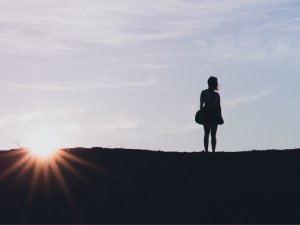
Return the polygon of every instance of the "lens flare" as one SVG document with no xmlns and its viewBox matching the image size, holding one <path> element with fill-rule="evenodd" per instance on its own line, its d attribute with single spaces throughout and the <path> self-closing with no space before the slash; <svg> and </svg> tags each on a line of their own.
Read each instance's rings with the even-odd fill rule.
<svg viewBox="0 0 300 225">
<path fill-rule="evenodd" d="M 42 146 L 38 147 L 36 146 L 34 147 L 30 147 L 29 150 L 32 155 L 40 159 L 46 159 L 52 157 L 56 154 L 59 149 L 47 147 L 40 147 Z"/>
<path fill-rule="evenodd" d="M 27 146 L 32 156 L 34 156 L 40 159 L 47 159 L 54 156 L 58 151 L 61 147 L 59 143 L 61 143 L 61 141 L 58 135 L 57 136 L 54 132 L 46 131 L 42 131 L 44 132 L 39 132 L 32 135 L 28 141 Z"/>
<path fill-rule="evenodd" d="M 69 208 L 70 212 L 75 213 L 76 217 L 80 212 L 80 208 L 73 193 L 67 178 L 71 175 L 80 180 L 85 186 L 93 191 L 95 187 L 81 172 L 82 167 L 105 176 L 111 176 L 111 174 L 97 165 L 82 158 L 76 156 L 77 149 L 67 149 L 59 148 L 58 145 L 62 146 L 61 136 L 54 131 L 43 129 L 43 132 L 39 131 L 29 132 L 26 141 L 26 146 L 31 146 L 30 148 L 26 147 L 12 150 L 3 156 L 1 156 L 1 160 L 6 157 L 13 159 L 10 164 L 6 169 L 0 171 L 0 182 L 6 179 L 12 180 L 12 185 L 27 184 L 26 213 L 35 213 L 34 206 L 37 196 L 39 196 L 40 190 L 44 192 L 44 196 L 53 191 L 53 187 L 58 186 Z M 27 183 L 27 178 L 30 178 L 29 183 Z"/>
</svg>

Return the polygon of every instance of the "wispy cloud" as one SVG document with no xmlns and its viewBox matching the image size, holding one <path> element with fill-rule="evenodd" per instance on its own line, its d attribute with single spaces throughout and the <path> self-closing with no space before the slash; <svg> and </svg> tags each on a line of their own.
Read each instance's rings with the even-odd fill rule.
<svg viewBox="0 0 300 225">
<path fill-rule="evenodd" d="M 77 83 L 73 85 L 56 84 L 44 82 L 45 83 L 12 83 L 4 85 L 1 85 L 2 88 L 9 89 L 27 90 L 48 91 L 62 92 L 77 91 L 87 91 L 102 88 L 107 88 L 111 89 L 118 88 L 118 89 L 123 88 L 145 88 L 150 87 L 157 86 L 161 84 L 159 77 L 153 77 L 142 79 L 134 79 L 136 80 L 130 79 L 118 78 L 111 76 L 97 76 L 91 81 L 85 81 L 81 83 Z"/>
<path fill-rule="evenodd" d="M 234 1 L 228 0 L 221 1 L 207 0 L 199 1 L 187 0 L 168 0 L 164 1 L 132 0 L 127 1 L 113 0 L 112 1 L 100 0 L 96 2 L 91 0 L 81 1 L 76 0 L 72 1 L 44 0 L 42 5 L 39 0 L 29 0 L 25 2 L 10 0 L 12 1 L 1 1 L 0 20 L 1 20 L 0 27 L 2 31 L 0 35 L 0 51 L 9 53 L 58 54 L 72 53 L 81 49 L 81 44 L 86 43 L 93 43 L 112 46 L 122 46 L 137 42 L 167 40 L 190 37 L 216 27 L 226 20 L 231 19 L 232 12 L 237 10 L 261 5 L 276 4 L 276 0 L 259 1 L 255 0 Z"/>
<path fill-rule="evenodd" d="M 143 80 L 132 80 L 126 79 L 128 80 L 117 78 L 115 78 L 107 76 L 101 76 L 97 78 L 96 78 L 94 83 L 93 84 L 95 87 L 99 88 L 128 88 L 143 87 L 141 88 L 156 86 L 161 83 L 159 78 L 147 78 Z"/>
<path fill-rule="evenodd" d="M 247 103 L 259 100 L 266 97 L 270 95 L 274 92 L 274 89 L 264 89 L 266 90 L 261 90 L 255 93 L 246 95 L 241 95 L 234 98 L 225 102 L 224 101 L 224 106 L 231 107 L 237 106 L 238 105 Z"/>
<path fill-rule="evenodd" d="M 149 64 L 144 64 L 143 67 L 147 68 L 145 69 L 158 70 L 163 69 L 170 68 L 170 65 L 166 64 L 160 64 L 156 63 L 158 64 L 151 63 L 147 63 Z"/>
<path fill-rule="evenodd" d="M 206 54 L 206 59 L 210 61 L 217 62 L 253 62 L 260 63 L 273 62 L 277 60 L 281 60 L 285 58 L 289 58 L 294 55 L 296 55 L 300 48 L 300 41 L 296 40 L 289 35 L 283 35 L 278 38 L 278 34 L 274 36 L 267 39 L 266 40 L 265 35 L 256 33 L 256 34 L 239 35 L 233 34 L 220 36 L 213 39 L 211 43 L 204 43 L 198 44 L 201 50 L 200 54 Z"/>
<path fill-rule="evenodd" d="M 106 130 L 116 131 L 121 130 L 126 130 L 137 129 L 140 124 L 140 123 L 139 119 L 137 119 L 129 117 L 122 115 L 118 115 L 120 116 L 114 116 L 110 118 L 109 117 L 106 121 L 100 122 L 99 121 L 99 125 L 94 126 L 90 126 L 86 127 L 89 129 Z"/>
<path fill-rule="evenodd" d="M 187 133 L 195 130 L 199 127 L 194 124 L 190 124 L 184 125 L 175 123 L 175 122 L 170 121 L 166 121 L 158 126 L 157 126 L 156 130 L 160 133 Z"/>
<path fill-rule="evenodd" d="M 294 99 L 291 100 L 287 103 L 290 105 L 297 105 L 298 104 L 298 100 Z"/>
<path fill-rule="evenodd" d="M 82 126 L 79 124 L 74 123 L 72 124 L 68 124 L 63 126 L 58 129 L 59 132 L 66 133 L 73 133 L 80 132 L 82 130 Z"/>
<path fill-rule="evenodd" d="M 298 121 L 300 121 L 300 116 L 297 116 L 293 118 L 293 120 Z"/>
<path fill-rule="evenodd" d="M 168 115 L 168 117 L 164 117 L 158 120 L 154 125 L 150 125 L 154 130 L 155 134 L 160 133 L 174 134 L 179 133 L 183 134 L 187 133 L 192 132 L 198 129 L 200 127 L 194 122 L 193 118 L 195 114 L 195 113 L 198 109 L 198 107 L 194 105 L 189 105 L 191 106 L 184 107 L 174 113 L 173 112 Z"/>
<path fill-rule="evenodd" d="M 0 126 L 2 126 L 6 124 L 8 124 L 12 122 L 16 122 L 25 123 L 31 121 L 31 120 L 39 117 L 43 115 L 43 112 L 41 111 L 35 111 L 33 112 L 24 112 L 17 114 L 11 114 L 4 116 L 0 119 Z"/>
<path fill-rule="evenodd" d="M 42 84 L 33 84 L 17 83 L 13 83 L 5 86 L 9 88 L 20 89 L 27 89 L 43 91 L 83 91 L 87 89 L 83 87 L 79 87 L 64 85 L 46 84 L 48 83 Z"/>
<path fill-rule="evenodd" d="M 65 115 L 69 116 L 72 114 L 77 114 L 81 113 L 85 111 L 85 109 L 76 107 L 66 107 L 62 108 L 57 108 L 45 110 L 24 111 L 18 112 L 20 113 L 15 113 L 2 116 L 0 120 L 0 127 L 6 125 L 17 124 L 21 124 L 28 123 L 36 119 L 43 118 L 49 118 L 52 116 L 58 116 L 60 117 Z"/>
</svg>

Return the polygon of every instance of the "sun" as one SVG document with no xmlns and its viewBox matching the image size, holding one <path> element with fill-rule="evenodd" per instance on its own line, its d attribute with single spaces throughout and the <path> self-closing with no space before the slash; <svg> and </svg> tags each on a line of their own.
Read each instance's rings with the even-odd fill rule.
<svg viewBox="0 0 300 225">
<path fill-rule="evenodd" d="M 52 130 L 42 130 L 31 134 L 29 137 L 26 145 L 31 155 L 39 159 L 46 159 L 54 156 L 61 148 L 61 139 L 57 133 L 56 133 Z"/>
<path fill-rule="evenodd" d="M 40 159 L 47 159 L 55 155 L 59 149 L 59 148 L 47 146 L 41 145 L 37 145 L 29 148 L 30 153 L 34 156 Z"/>
</svg>

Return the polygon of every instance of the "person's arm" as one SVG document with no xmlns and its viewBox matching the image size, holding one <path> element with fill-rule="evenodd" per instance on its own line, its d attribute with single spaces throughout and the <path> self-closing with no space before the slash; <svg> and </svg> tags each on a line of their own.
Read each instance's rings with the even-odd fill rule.
<svg viewBox="0 0 300 225">
<path fill-rule="evenodd" d="M 218 93 L 218 112 L 220 119 L 219 124 L 224 124 L 224 121 L 222 115 L 221 103 L 220 96 Z"/>
<path fill-rule="evenodd" d="M 204 93 L 202 90 L 200 98 L 200 109 L 202 110 L 204 106 Z"/>
<path fill-rule="evenodd" d="M 217 96 L 218 101 L 217 104 L 219 105 L 217 105 L 219 113 L 220 116 L 221 114 L 221 102 L 219 93 L 217 93 L 218 98 Z"/>
</svg>

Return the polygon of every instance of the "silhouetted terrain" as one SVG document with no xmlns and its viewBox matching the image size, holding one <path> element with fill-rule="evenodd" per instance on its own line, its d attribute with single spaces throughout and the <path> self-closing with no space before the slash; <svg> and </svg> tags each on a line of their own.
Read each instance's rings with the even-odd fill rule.
<svg viewBox="0 0 300 225">
<path fill-rule="evenodd" d="M 216 154 L 194 153 L 157 152 L 136 150 L 94 148 L 88 149 L 78 149 L 63 150 L 70 154 L 98 166 L 99 170 L 78 161 L 68 160 L 68 166 L 64 166 L 62 161 L 56 163 L 62 174 L 49 172 L 49 179 L 44 179 L 47 173 L 37 175 L 39 170 L 33 166 L 28 171 L 24 169 L 26 164 L 0 180 L 0 223 L 300 223 L 300 149 L 280 151 L 276 150 L 227 153 L 217 152 Z M 0 152 L 0 166 L 1 172 L 5 171 L 18 160 L 27 154 L 18 150 L 14 150 L 7 152 Z M 64 178 L 64 182 L 58 182 L 59 178 Z"/>
</svg>

